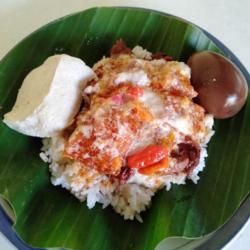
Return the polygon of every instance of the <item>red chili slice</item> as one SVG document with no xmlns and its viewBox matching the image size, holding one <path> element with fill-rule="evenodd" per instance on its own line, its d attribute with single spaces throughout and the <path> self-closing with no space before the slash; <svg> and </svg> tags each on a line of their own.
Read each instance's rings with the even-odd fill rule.
<svg viewBox="0 0 250 250">
<path fill-rule="evenodd" d="M 127 166 L 130 168 L 138 168 L 147 167 L 159 162 L 160 161 L 168 156 L 168 152 L 167 148 L 161 145 L 151 145 L 132 155 L 127 157 Z"/>
<path fill-rule="evenodd" d="M 163 159 L 157 163 L 150 166 L 144 167 L 139 169 L 138 172 L 145 175 L 149 175 L 154 174 L 154 173 L 164 169 L 168 167 L 168 159 L 167 157 Z"/>
</svg>

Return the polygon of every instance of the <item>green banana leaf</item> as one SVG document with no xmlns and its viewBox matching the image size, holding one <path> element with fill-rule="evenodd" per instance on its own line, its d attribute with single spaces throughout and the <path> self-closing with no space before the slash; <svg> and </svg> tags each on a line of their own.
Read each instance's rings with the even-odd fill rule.
<svg viewBox="0 0 250 250">
<path fill-rule="evenodd" d="M 221 227 L 232 215 L 249 192 L 250 188 L 249 152 L 248 148 L 250 141 L 250 103 L 249 98 L 246 106 L 238 115 L 231 119 L 216 121 L 215 126 L 215 134 L 208 147 L 209 156 L 206 163 L 206 167 L 197 186 L 190 182 L 185 185 L 175 186 L 169 191 L 162 190 L 153 199 L 151 208 L 142 214 L 144 222 L 142 224 L 136 221 L 125 221 L 110 208 L 104 210 L 98 205 L 91 210 L 87 209 L 86 204 L 80 202 L 64 189 L 52 186 L 47 165 L 40 160 L 39 155 L 42 140 L 18 134 L 0 122 L 0 193 L 11 205 L 15 214 L 14 228 L 20 237 L 30 245 L 38 247 L 61 247 L 86 250 L 127 250 L 153 250 L 161 240 L 171 236 L 189 237 L 193 238 L 203 236 Z M 42 63 L 48 56 L 59 53 L 65 53 L 82 58 L 90 66 L 107 53 L 112 45 L 117 39 L 123 38 L 131 48 L 138 44 L 153 52 L 163 51 L 177 60 L 186 60 L 194 51 L 209 50 L 223 53 L 199 28 L 180 19 L 152 11 L 129 8 L 93 8 L 58 20 L 43 27 L 29 36 L 16 46 L 0 63 L 0 117 L 11 109 L 22 81 L 28 72 Z"/>
</svg>

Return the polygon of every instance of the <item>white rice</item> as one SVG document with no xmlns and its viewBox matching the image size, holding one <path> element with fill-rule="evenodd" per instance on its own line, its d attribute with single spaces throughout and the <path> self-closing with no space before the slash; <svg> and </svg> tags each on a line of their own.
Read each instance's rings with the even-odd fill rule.
<svg viewBox="0 0 250 250">
<path fill-rule="evenodd" d="M 132 52 L 137 58 L 141 59 L 145 59 L 150 60 L 152 57 L 152 53 L 148 51 L 145 49 L 144 49 L 140 46 L 135 46 L 132 51 Z"/>
<path fill-rule="evenodd" d="M 136 218 L 138 221 L 142 222 L 142 218 L 140 217 L 140 213 L 150 206 L 152 196 L 154 195 L 157 190 L 164 187 L 168 190 L 170 190 L 172 184 L 185 184 L 187 176 L 184 172 L 177 175 L 169 175 L 158 177 L 153 177 L 147 176 L 137 173 L 128 179 L 127 183 L 118 187 L 118 183 L 115 182 L 111 185 L 106 186 L 102 183 L 110 179 L 106 176 L 102 176 L 92 169 L 88 171 L 88 176 L 80 176 L 79 173 L 81 167 L 77 162 L 72 163 L 62 162 L 62 151 L 64 147 L 64 140 L 58 136 L 51 139 L 44 139 L 43 142 L 42 152 L 40 154 L 41 159 L 49 164 L 49 168 L 52 175 L 51 180 L 52 184 L 56 186 L 59 185 L 68 190 L 82 202 L 86 200 L 88 208 L 93 208 L 96 203 L 101 203 L 103 208 L 111 205 L 116 212 L 120 214 L 126 219 L 132 220 Z M 196 184 L 199 179 L 198 173 L 205 167 L 205 157 L 207 156 L 207 152 L 206 148 L 202 148 L 199 163 L 189 178 Z M 88 177 L 93 177 L 92 182 L 89 182 Z"/>
</svg>

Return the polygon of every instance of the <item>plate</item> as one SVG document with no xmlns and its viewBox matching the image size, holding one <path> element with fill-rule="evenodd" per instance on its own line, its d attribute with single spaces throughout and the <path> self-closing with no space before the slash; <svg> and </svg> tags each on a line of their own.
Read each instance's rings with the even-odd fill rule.
<svg viewBox="0 0 250 250">
<path fill-rule="evenodd" d="M 40 64 L 50 55 L 58 53 L 65 53 L 82 58 L 86 62 L 91 65 L 107 52 L 115 40 L 121 37 L 131 46 L 139 44 L 151 51 L 163 51 L 177 59 L 186 60 L 193 52 L 206 49 L 215 51 L 224 54 L 238 65 L 249 82 L 249 77 L 248 73 L 233 54 L 211 35 L 182 19 L 167 14 L 149 10 L 130 8 L 94 8 L 62 18 L 40 29 L 19 43 L 0 63 L 0 80 L 1 88 L 0 92 L 2 109 L 1 114 L 5 113 L 13 104 L 17 91 L 24 77 L 31 69 Z M 138 244 L 144 244 L 133 236 L 144 237 L 142 233 L 133 232 L 134 228 L 142 228 L 134 223 L 125 224 L 111 209 L 104 212 L 98 207 L 90 211 L 78 203 L 65 191 L 59 188 L 54 188 L 49 182 L 49 175 L 45 164 L 42 164 L 38 156 L 40 141 L 20 135 L 7 129 L 1 123 L 1 129 L 5 152 L 1 152 L 2 162 L 2 174 L 5 174 L 0 189 L 4 196 L 12 201 L 19 219 L 14 227 L 29 244 L 42 246 L 46 239 L 50 247 L 64 241 L 64 246 L 75 247 L 79 245 L 82 239 L 81 234 L 77 237 L 71 233 L 76 228 L 82 227 L 74 216 L 67 215 L 76 223 L 70 231 L 70 237 L 65 237 L 64 232 L 58 226 L 54 218 L 61 219 L 61 226 L 71 222 L 65 219 L 65 210 L 59 206 L 63 200 L 67 200 L 67 205 L 76 212 L 81 210 L 81 217 L 85 218 L 85 229 L 92 220 L 102 224 L 102 229 L 109 237 L 116 233 L 115 228 L 126 228 L 130 234 L 126 243 L 123 248 L 137 249 Z M 228 157 L 224 159 L 220 158 L 224 148 L 230 151 L 227 145 L 218 141 L 222 136 L 231 133 L 227 138 L 230 145 L 247 144 L 242 137 L 247 139 L 250 133 L 244 122 L 248 117 L 247 107 L 236 117 L 226 122 L 217 123 L 216 135 L 210 148 L 211 154 L 215 155 L 215 147 L 218 159 L 224 160 L 220 168 L 215 169 L 216 164 L 210 157 L 199 184 L 195 186 L 190 183 L 183 187 L 175 187 L 169 192 L 160 192 L 156 197 L 152 207 L 144 216 L 145 220 L 143 225 L 147 229 L 155 216 L 158 220 L 154 230 L 161 235 L 156 235 L 145 244 L 145 249 L 151 249 L 156 246 L 158 242 L 164 238 L 164 229 L 169 235 L 177 235 L 191 237 L 210 233 L 224 223 L 232 214 L 246 196 L 249 190 L 249 182 L 238 184 L 234 174 L 224 168 L 233 160 L 237 160 L 238 155 L 232 154 L 232 158 Z M 207 186 L 212 184 L 216 176 L 217 170 L 226 175 L 226 178 L 217 178 L 217 186 L 224 188 L 236 196 L 226 196 L 223 205 L 228 201 L 231 206 L 222 206 L 221 216 L 219 221 L 216 214 L 206 210 L 207 200 L 213 199 L 214 205 L 219 210 L 221 205 L 212 192 L 206 194 L 205 198 L 199 194 L 200 190 L 208 190 Z M 188 246 L 193 247 L 203 243 L 197 240 L 189 241 L 174 238 L 165 240 L 158 245 L 156 249 L 165 248 L 165 244 L 174 247 Z M 96 240 L 96 249 L 102 245 L 108 249 L 117 249 L 120 241 L 124 235 L 118 233 L 116 242 Z M 187 220 L 183 230 L 168 219 L 172 210 L 176 218 Z M 242 162 L 237 165 L 237 169 L 246 180 L 249 173 L 243 174 L 243 170 L 248 168 Z M 55 228 L 61 233 L 48 239 L 46 232 Z M 213 241 L 215 236 L 211 234 L 205 237 L 206 245 Z M 47 220 L 48 227 L 44 230 L 38 229 L 43 226 L 44 222 L 38 215 Z M 197 211 L 193 201 L 198 201 L 201 208 Z M 241 155 L 243 160 L 247 160 L 247 152 L 243 151 Z M 107 224 L 103 222 L 108 212 L 110 219 Z M 170 226 L 166 229 L 163 225 L 164 221 L 168 222 Z M 228 179 L 237 186 L 230 185 L 227 189 Z M 169 215 L 162 213 L 163 209 L 170 211 Z M 234 192 L 241 190 L 241 196 L 237 196 Z M 40 234 L 36 237 L 32 237 L 34 233 Z M 204 212 L 210 212 L 209 217 Z M 37 211 L 40 204 L 42 209 Z M 11 180 L 15 185 L 11 186 Z M 200 231 L 204 226 L 204 232 Z M 9 167 L 7 172 L 5 166 Z M 51 201 L 46 205 L 47 200 Z M 112 226 L 112 230 L 107 225 Z M 146 229 L 145 234 L 149 233 Z"/>
</svg>

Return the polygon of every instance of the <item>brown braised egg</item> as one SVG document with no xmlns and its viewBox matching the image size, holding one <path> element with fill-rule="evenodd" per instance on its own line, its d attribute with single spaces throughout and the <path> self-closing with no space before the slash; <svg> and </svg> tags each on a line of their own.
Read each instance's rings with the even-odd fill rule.
<svg viewBox="0 0 250 250">
<path fill-rule="evenodd" d="M 216 53 L 207 51 L 199 52 L 194 54 L 189 58 L 187 63 L 191 68 L 191 82 L 198 94 L 199 103 L 205 108 L 207 112 L 211 114 L 216 118 L 220 118 L 220 119 L 232 117 L 241 110 L 245 103 L 248 95 L 248 86 L 245 78 L 237 66 L 226 58 Z"/>
</svg>

